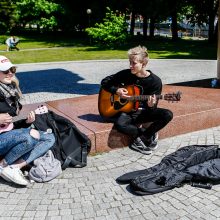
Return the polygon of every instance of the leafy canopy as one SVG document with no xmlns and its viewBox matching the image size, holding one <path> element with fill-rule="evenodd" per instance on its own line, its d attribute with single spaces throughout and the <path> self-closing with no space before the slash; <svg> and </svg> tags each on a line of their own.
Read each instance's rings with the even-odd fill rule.
<svg viewBox="0 0 220 220">
<path fill-rule="evenodd" d="M 59 13 L 63 13 L 63 10 L 61 5 L 56 3 L 52 1 L 44 0 L 16 0 L 15 3 L 17 8 L 16 12 L 18 13 L 16 15 L 21 24 L 36 24 L 43 28 L 52 28 L 57 27 L 58 23 L 58 22 L 55 15 Z"/>
<path fill-rule="evenodd" d="M 97 23 L 96 22 L 95 27 L 86 28 L 86 30 L 85 30 L 92 39 L 101 46 L 114 48 L 115 47 L 124 43 L 128 35 L 127 32 L 127 24 L 125 19 L 125 15 L 118 15 L 112 11 L 108 8 L 107 7 L 107 11 L 102 23 Z"/>
</svg>

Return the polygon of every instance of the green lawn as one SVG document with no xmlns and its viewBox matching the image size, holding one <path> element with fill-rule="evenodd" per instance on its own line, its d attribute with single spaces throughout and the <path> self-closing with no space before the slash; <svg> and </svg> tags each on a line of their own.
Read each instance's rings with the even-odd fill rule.
<svg viewBox="0 0 220 220">
<path fill-rule="evenodd" d="M 18 64 L 21 63 L 44 62 L 61 61 L 86 60 L 113 59 L 127 59 L 127 50 L 133 46 L 142 45 L 147 47 L 151 58 L 158 59 L 217 59 L 217 44 L 210 44 L 205 40 L 198 40 L 182 39 L 174 42 L 166 38 L 160 38 L 152 40 L 147 40 L 135 39 L 128 43 L 127 45 L 117 49 L 108 49 L 108 50 L 89 45 L 89 43 L 84 40 L 67 37 L 58 37 L 52 36 L 29 37 L 19 36 L 20 41 L 19 45 L 20 51 L 15 51 L 5 52 L 6 47 L 3 43 L 6 36 L 0 36 L 0 55 L 4 55 L 10 58 L 13 62 Z"/>
</svg>

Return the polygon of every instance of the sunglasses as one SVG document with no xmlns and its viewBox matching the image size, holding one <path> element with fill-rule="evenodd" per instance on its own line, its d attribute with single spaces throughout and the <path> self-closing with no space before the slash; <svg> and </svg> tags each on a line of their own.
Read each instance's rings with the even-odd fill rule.
<svg viewBox="0 0 220 220">
<path fill-rule="evenodd" d="M 5 71 L 0 71 L 4 74 L 8 74 L 10 72 L 14 74 L 16 73 L 16 67 L 11 67 L 10 69 Z"/>
</svg>

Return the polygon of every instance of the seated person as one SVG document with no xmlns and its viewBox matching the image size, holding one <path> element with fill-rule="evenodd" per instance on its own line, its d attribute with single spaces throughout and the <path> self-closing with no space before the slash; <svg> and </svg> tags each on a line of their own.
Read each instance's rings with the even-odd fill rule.
<svg viewBox="0 0 220 220">
<path fill-rule="evenodd" d="M 5 43 L 6 43 L 7 47 L 6 50 L 9 51 L 12 49 L 16 49 L 18 52 L 19 48 L 17 47 L 18 41 L 19 43 L 19 38 L 15 38 L 15 36 L 12 36 L 8 38 Z"/>
<path fill-rule="evenodd" d="M 26 119 L 16 121 L 12 130 L 7 129 L 12 122 L 12 117 L 18 115 L 22 107 L 19 101 L 21 94 L 17 78 L 15 76 L 16 71 L 16 67 L 4 56 L 0 56 L 0 155 L 2 159 L 0 159 L 0 176 L 6 180 L 12 182 L 16 183 L 20 185 L 28 185 L 28 181 L 24 177 L 20 169 L 46 153 L 53 145 L 55 141 L 54 134 L 50 131 L 47 132 L 39 130 L 34 126 L 35 116 L 35 112 L 31 111 L 28 115 Z"/>
<path fill-rule="evenodd" d="M 119 112 L 115 115 L 114 122 L 117 130 L 134 138 L 130 148 L 131 148 L 144 154 L 151 154 L 153 150 L 157 149 L 157 138 L 158 140 L 157 132 L 166 126 L 173 118 L 173 114 L 170 110 L 157 107 L 158 101 L 156 95 L 160 95 L 162 91 L 162 84 L 161 79 L 150 70 L 147 70 L 146 68 L 149 58 L 147 48 L 139 46 L 134 48 L 133 48 L 128 51 L 128 56 L 130 64 L 130 68 L 122 70 L 115 74 L 108 76 L 102 80 L 101 85 L 103 89 L 112 94 L 116 94 L 121 98 L 128 99 L 133 97 L 128 95 L 128 90 L 124 87 L 129 86 L 136 86 L 141 92 L 139 93 L 147 97 L 145 100 L 141 101 L 141 105 L 136 109 L 129 112 Z M 146 128 L 140 125 L 147 122 L 151 122 L 150 126 Z M 120 102 L 117 103 L 120 105 Z"/>
</svg>

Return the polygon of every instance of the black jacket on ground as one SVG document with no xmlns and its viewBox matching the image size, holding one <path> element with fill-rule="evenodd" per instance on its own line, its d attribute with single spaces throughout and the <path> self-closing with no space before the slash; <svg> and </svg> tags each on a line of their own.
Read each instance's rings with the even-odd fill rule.
<svg viewBox="0 0 220 220">
<path fill-rule="evenodd" d="M 195 182 L 204 183 L 216 183 L 220 181 L 220 150 L 217 145 L 192 145 L 181 148 L 175 152 L 171 154 L 164 157 L 159 164 L 147 169 L 128 173 L 121 176 L 116 180 L 120 183 L 130 183 L 131 189 L 135 192 L 139 194 L 152 194 L 160 192 L 180 186 L 185 183 Z"/>
</svg>

